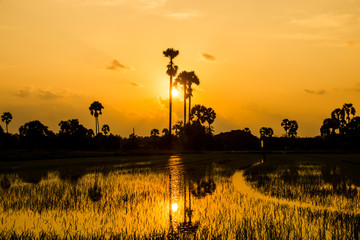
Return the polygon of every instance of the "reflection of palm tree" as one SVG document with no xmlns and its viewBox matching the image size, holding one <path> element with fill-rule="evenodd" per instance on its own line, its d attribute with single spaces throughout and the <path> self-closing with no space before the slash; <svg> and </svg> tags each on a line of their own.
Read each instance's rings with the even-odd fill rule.
<svg viewBox="0 0 360 240">
<path fill-rule="evenodd" d="M 98 116 L 101 115 L 102 115 L 102 109 L 104 108 L 100 102 L 96 101 L 95 101 L 90 105 L 89 109 L 92 116 L 93 115 L 95 118 L 95 135 L 97 135 L 100 129 L 99 128 Z"/>
<path fill-rule="evenodd" d="M 172 80 L 175 75 L 176 75 L 178 68 L 178 66 L 174 65 L 173 60 L 177 55 L 178 57 L 179 51 L 177 50 L 172 49 L 174 48 L 169 48 L 165 51 L 163 51 L 164 56 L 169 58 L 170 60 L 169 64 L 167 66 L 167 72 L 166 72 L 170 77 L 169 99 L 169 135 L 171 140 L 171 129 L 172 123 L 171 125 L 172 109 Z"/>
<path fill-rule="evenodd" d="M 93 186 L 92 186 L 88 189 L 88 193 L 89 197 L 92 202 L 97 202 L 101 200 L 102 196 L 102 190 L 100 186 L 98 186 L 97 175 L 97 173 L 95 173 L 95 182 Z"/>
<path fill-rule="evenodd" d="M 0 184 L 1 188 L 3 188 L 5 190 L 9 189 L 11 187 L 11 183 L 7 176 L 5 176 L 1 179 Z"/>
<path fill-rule="evenodd" d="M 2 116 L 1 117 L 2 121 L 5 122 L 6 126 L 6 130 L 8 134 L 8 124 L 11 122 L 12 118 L 13 118 L 11 113 L 9 112 L 4 112 Z"/>
</svg>

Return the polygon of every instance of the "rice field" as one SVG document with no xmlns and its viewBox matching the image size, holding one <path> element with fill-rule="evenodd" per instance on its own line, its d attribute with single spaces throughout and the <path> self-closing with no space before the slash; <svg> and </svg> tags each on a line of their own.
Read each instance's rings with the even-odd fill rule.
<svg viewBox="0 0 360 240">
<path fill-rule="evenodd" d="M 360 231 L 360 220 L 359 165 L 358 156 L 346 155 L 268 155 L 265 160 L 262 155 L 250 154 L 200 154 L 166 157 L 162 160 L 155 157 L 123 161 L 116 164 L 112 161 L 106 168 L 98 166 L 87 166 L 86 170 L 68 170 L 74 174 L 64 175 L 63 169 L 49 168 L 36 177 L 27 175 L 21 171 L 1 172 L 0 177 L 0 239 L 359 239 Z"/>
</svg>

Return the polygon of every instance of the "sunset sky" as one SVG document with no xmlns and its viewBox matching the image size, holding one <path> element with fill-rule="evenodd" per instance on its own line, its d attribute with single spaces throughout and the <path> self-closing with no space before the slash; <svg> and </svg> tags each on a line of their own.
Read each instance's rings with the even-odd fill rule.
<svg viewBox="0 0 360 240">
<path fill-rule="evenodd" d="M 100 118 L 100 125 L 109 124 L 112 133 L 127 137 L 134 127 L 137 135 L 149 135 L 152 128 L 162 129 L 168 127 L 168 96 L 169 78 L 166 74 L 167 59 L 163 56 L 162 51 L 173 47 L 181 52 L 174 61 L 180 70 L 195 71 L 200 80 L 200 86 L 194 90 L 193 104 L 201 104 L 214 109 L 217 115 L 214 125 L 216 133 L 248 127 L 257 136 L 261 127 L 273 127 L 276 136 L 284 135 L 284 131 L 280 126 L 282 119 L 298 120 L 300 136 L 317 136 L 323 119 L 330 116 L 331 110 L 351 102 L 360 114 L 360 0 L 221 0 L 7 0 L 0 0 L 0 113 L 10 111 L 14 118 L 9 127 L 10 132 L 17 133 L 20 126 L 31 120 L 39 120 L 55 132 L 59 131 L 58 122 L 76 118 L 88 128 L 94 128 L 94 120 L 88 109 L 92 101 L 100 101 L 104 107 L 103 114 Z M 173 100 L 174 122 L 183 118 L 182 92 Z"/>
</svg>

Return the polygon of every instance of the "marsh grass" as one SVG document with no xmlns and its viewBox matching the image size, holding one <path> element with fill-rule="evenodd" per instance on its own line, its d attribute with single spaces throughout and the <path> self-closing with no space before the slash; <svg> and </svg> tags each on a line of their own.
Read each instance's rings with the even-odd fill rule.
<svg viewBox="0 0 360 240">
<path fill-rule="evenodd" d="M 213 165 L 212 180 L 216 186 L 211 193 L 200 197 L 192 197 L 192 223 L 198 224 L 195 232 L 180 230 L 184 208 L 184 199 L 180 197 L 176 200 L 179 207 L 173 214 L 174 228 L 169 227 L 169 178 L 167 172 L 153 172 L 148 169 L 137 171 L 113 171 L 105 175 L 94 172 L 83 176 L 75 182 L 61 180 L 56 172 L 52 172 L 37 184 L 25 183 L 15 175 L 10 176 L 11 187 L 6 190 L 0 188 L 0 239 L 359 239 L 360 220 L 358 200 L 360 194 L 348 196 L 345 192 L 337 192 L 333 189 L 329 192 L 324 191 L 325 200 L 317 205 L 332 206 L 331 210 L 292 205 L 273 200 L 270 196 L 278 198 L 314 203 L 320 201 L 314 191 L 300 193 L 306 189 L 330 189 L 328 180 L 324 180 L 322 166 L 303 161 L 285 162 L 270 161 L 246 170 L 245 175 L 251 185 L 261 194 L 268 194 L 269 197 L 259 198 L 244 191 L 237 184 L 224 165 Z M 101 190 L 102 198 L 94 203 L 89 196 L 89 189 L 96 183 Z M 345 182 L 350 186 L 355 183 L 348 176 Z M 296 179 L 291 177 L 291 172 L 295 173 L 296 168 Z M 336 170 L 338 166 L 334 163 L 335 171 L 340 172 L 346 170 Z"/>
</svg>

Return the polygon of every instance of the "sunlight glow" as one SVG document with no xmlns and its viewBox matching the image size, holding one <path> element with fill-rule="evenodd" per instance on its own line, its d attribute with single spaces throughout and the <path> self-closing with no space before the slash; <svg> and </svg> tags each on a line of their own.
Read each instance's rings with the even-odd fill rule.
<svg viewBox="0 0 360 240">
<path fill-rule="evenodd" d="M 177 97 L 179 95 L 179 91 L 175 88 L 174 89 L 173 87 L 172 92 L 173 97 Z"/>
<path fill-rule="evenodd" d="M 175 213 L 178 209 L 178 204 L 177 203 L 173 203 L 172 205 L 172 209 Z"/>
</svg>

